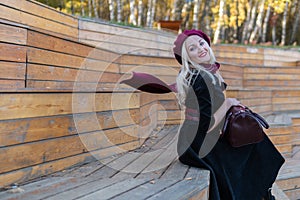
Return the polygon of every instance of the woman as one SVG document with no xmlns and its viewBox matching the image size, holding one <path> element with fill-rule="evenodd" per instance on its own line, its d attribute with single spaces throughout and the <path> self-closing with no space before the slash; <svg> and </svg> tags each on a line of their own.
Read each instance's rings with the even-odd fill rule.
<svg viewBox="0 0 300 200">
<path fill-rule="evenodd" d="M 182 66 L 176 81 L 179 104 L 186 107 L 186 118 L 180 129 L 178 144 L 178 148 L 179 160 L 184 164 L 210 170 L 211 179 L 210 184 L 210 200 L 248 200 L 274 199 L 270 189 L 275 180 L 279 170 L 285 160 L 266 136 L 262 142 L 237 148 L 231 147 L 224 137 L 220 137 L 220 131 L 223 126 L 224 118 L 227 110 L 233 105 L 239 104 L 238 100 L 231 98 L 225 98 L 224 93 L 226 86 L 219 72 L 220 64 L 216 62 L 212 49 L 210 47 L 210 39 L 206 34 L 199 30 L 186 30 L 179 35 L 174 43 L 174 50 L 175 58 Z"/>
</svg>

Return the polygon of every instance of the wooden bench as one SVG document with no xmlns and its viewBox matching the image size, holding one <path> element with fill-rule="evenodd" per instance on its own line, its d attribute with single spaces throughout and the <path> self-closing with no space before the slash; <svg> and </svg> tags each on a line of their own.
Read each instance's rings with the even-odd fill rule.
<svg viewBox="0 0 300 200">
<path fill-rule="evenodd" d="M 94 161 L 82 166 L 75 167 L 31 182 L 9 190 L 0 192 L 0 198 L 4 200 L 21 199 L 25 200 L 44 199 L 121 199 L 188 199 L 207 200 L 209 188 L 209 171 L 186 166 L 182 164 L 177 160 L 176 149 L 176 137 L 179 125 L 175 126 L 166 126 L 160 130 L 154 131 L 145 143 L 139 148 L 133 151 L 99 160 L 95 159 Z M 13 193 L 13 191 L 19 191 L 19 193 Z"/>
</svg>

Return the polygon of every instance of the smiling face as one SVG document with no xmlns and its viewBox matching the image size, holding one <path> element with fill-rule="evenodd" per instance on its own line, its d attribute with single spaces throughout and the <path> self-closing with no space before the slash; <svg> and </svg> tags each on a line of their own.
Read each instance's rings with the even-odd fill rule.
<svg viewBox="0 0 300 200">
<path fill-rule="evenodd" d="M 187 38 L 185 42 L 185 46 L 188 54 L 191 60 L 192 61 L 198 64 L 205 63 L 209 63 L 210 59 L 211 59 L 209 51 L 209 47 L 210 48 L 208 44 L 204 39 L 197 35 L 192 35 Z"/>
</svg>

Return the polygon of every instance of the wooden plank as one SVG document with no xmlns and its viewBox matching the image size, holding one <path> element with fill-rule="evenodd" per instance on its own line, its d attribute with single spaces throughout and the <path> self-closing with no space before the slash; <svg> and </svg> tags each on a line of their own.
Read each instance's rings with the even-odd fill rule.
<svg viewBox="0 0 300 200">
<path fill-rule="evenodd" d="M 138 174 L 140 173 L 164 151 L 163 149 L 159 149 L 155 151 L 150 151 L 146 153 L 141 154 L 140 157 L 132 162 L 124 168 L 123 167 L 122 171 L 128 173 Z"/>
<path fill-rule="evenodd" d="M 86 150 L 85 146 L 82 143 L 78 136 L 71 136 L 71 137 L 45 141 L 28 144 L 23 144 L 23 145 L 1 148 L 1 159 L 5 160 L 7 161 L 0 166 L 0 172 L 2 173 L 7 172 L 21 168 L 39 164 L 56 159 L 78 154 L 85 152 Z"/>
<path fill-rule="evenodd" d="M 287 98 L 281 97 L 277 98 L 273 98 L 272 102 L 275 104 L 284 104 L 293 103 L 291 104 L 295 103 L 300 102 L 300 96 L 298 97 L 291 97 Z"/>
<path fill-rule="evenodd" d="M 300 95 L 300 90 L 295 90 L 291 89 L 293 90 L 275 90 L 272 92 L 272 96 L 279 98 L 280 97 L 299 97 Z"/>
<path fill-rule="evenodd" d="M 247 99 L 248 98 L 267 98 L 273 96 L 272 91 L 257 89 L 251 89 L 247 90 L 227 90 L 226 95 L 227 93 L 228 97 L 233 96 L 231 97 L 243 98 Z"/>
<path fill-rule="evenodd" d="M 178 101 L 174 99 L 173 101 L 171 100 L 160 100 L 159 103 L 164 109 L 169 110 L 177 110 L 181 109 L 179 107 Z"/>
<path fill-rule="evenodd" d="M 163 169 L 169 166 L 177 157 L 178 156 L 177 151 L 177 141 L 178 135 L 177 135 L 172 139 L 174 140 L 170 140 L 168 145 L 166 145 L 166 147 L 160 148 L 165 150 L 152 162 L 141 172 L 143 173 L 147 173 L 157 171 L 161 169 Z"/>
<path fill-rule="evenodd" d="M 274 66 L 289 67 L 295 67 L 297 66 L 297 62 L 293 61 L 292 62 L 284 61 L 280 60 L 282 61 L 270 60 L 265 60 L 264 62 L 264 66 Z"/>
<path fill-rule="evenodd" d="M 120 58 L 120 62 L 121 64 L 144 65 L 145 63 L 150 64 L 157 64 L 165 66 L 171 66 L 179 69 L 179 65 L 175 59 L 173 58 L 167 58 L 151 56 L 146 56 L 128 55 L 124 55 Z"/>
<path fill-rule="evenodd" d="M 0 121 L 0 141 L 1 147 L 27 142 L 31 142 L 46 139 L 64 136 L 76 134 L 76 129 L 73 120 L 70 116 L 56 116 L 54 117 L 32 118 L 28 119 L 10 120 Z"/>
<path fill-rule="evenodd" d="M 233 59 L 252 59 L 263 60 L 264 58 L 264 56 L 263 55 L 254 53 L 255 54 L 250 53 L 240 52 L 225 52 L 217 51 L 216 53 L 216 57 L 235 58 Z"/>
<path fill-rule="evenodd" d="M 183 164 L 178 160 L 177 160 L 172 163 L 172 164 L 165 172 L 160 178 L 163 179 L 174 179 L 181 180 L 185 178 L 187 171 L 188 173 L 189 166 Z"/>
<path fill-rule="evenodd" d="M 29 142 L 71 135 L 100 130 L 108 129 L 125 126 L 137 124 L 139 123 L 139 112 L 137 108 L 132 110 L 122 110 L 110 111 L 95 113 L 87 113 L 75 115 L 75 120 L 72 115 L 58 116 L 23 119 L 8 120 L 0 121 L 0 147 Z M 126 116 L 129 112 L 131 116 Z M 76 123 L 75 127 L 74 119 Z"/>
<path fill-rule="evenodd" d="M 0 52 L 1 52 L 0 56 L 0 60 L 10 61 L 19 62 L 26 62 L 26 47 L 22 46 L 9 44 L 1 43 L 0 44 Z"/>
<path fill-rule="evenodd" d="M 52 177 L 48 177 L 42 180 L 38 180 L 35 182 L 23 185 L 21 187 L 24 191 L 21 193 L 10 193 L 9 191 L 1 192 L 0 193 L 0 197 L 2 200 L 23 199 L 30 199 L 32 200 L 37 199 L 37 195 L 41 197 L 46 196 L 48 192 L 54 189 L 54 190 L 58 190 L 60 188 L 64 187 L 68 184 L 74 185 L 80 181 L 73 178 Z"/>
<path fill-rule="evenodd" d="M 273 123 L 271 123 L 267 122 L 269 123 L 271 127 L 268 129 L 264 131 L 269 135 L 272 135 L 289 134 L 293 133 L 293 131 L 290 126 L 286 126 L 280 127 L 282 126 L 275 127 L 273 127 Z M 274 125 L 276 126 L 276 124 Z"/>
<path fill-rule="evenodd" d="M 264 54 L 266 55 L 277 56 L 277 59 L 282 59 L 280 58 L 284 57 L 284 59 L 291 59 L 295 60 L 295 59 L 299 58 L 299 52 L 291 50 L 288 50 L 284 49 L 284 50 L 277 48 L 265 48 L 264 50 Z"/>
<path fill-rule="evenodd" d="M 126 36 L 126 37 L 130 36 L 134 38 L 138 38 L 153 41 L 157 43 L 165 43 L 168 45 L 172 45 L 175 40 L 176 36 L 177 35 L 171 34 L 162 33 L 154 32 L 149 32 L 145 30 L 128 28 L 123 26 L 114 26 L 107 24 L 94 22 L 82 19 L 80 20 L 79 21 L 79 29 L 82 30 L 87 30 L 95 32 L 104 33 L 113 35 Z"/>
<path fill-rule="evenodd" d="M 266 80 L 268 81 L 260 80 L 245 80 L 243 81 L 244 87 L 250 88 L 253 87 L 259 88 L 264 87 L 268 87 L 276 89 L 279 88 L 293 88 L 297 89 L 299 88 L 299 84 L 297 84 L 297 82 L 293 80 Z"/>
<path fill-rule="evenodd" d="M 34 117 L 57 115 L 77 113 L 88 112 L 92 112 L 112 110 L 139 108 L 139 94 L 135 93 L 134 94 L 126 93 L 80 93 L 66 94 L 68 93 L 47 93 L 43 94 L 35 93 L 23 95 L 24 94 L 0 94 L 0 107 L 3 112 L 0 113 L 0 120 L 8 119 L 12 119 Z"/>
<path fill-rule="evenodd" d="M 107 199 L 111 198 L 117 195 L 132 189 L 140 185 L 143 185 L 151 180 L 150 178 L 148 179 L 128 179 L 123 181 L 119 181 L 119 182 L 111 186 L 104 188 L 93 193 L 87 195 L 78 199 L 82 200 Z"/>
<path fill-rule="evenodd" d="M 176 111 L 170 110 L 162 110 L 164 111 L 159 111 L 158 114 L 158 120 L 167 120 L 165 121 L 172 120 L 176 120 L 183 119 L 184 117 L 184 112 L 179 110 L 174 110 Z"/>
<path fill-rule="evenodd" d="M 2 79 L 6 79 L 25 80 L 26 64 L 24 63 L 6 62 L 0 62 L 0 72 L 1 70 L 0 78 Z"/>
<path fill-rule="evenodd" d="M 292 144 L 279 144 L 275 145 L 275 146 L 279 152 L 281 152 L 283 154 L 290 154 L 292 151 Z"/>
<path fill-rule="evenodd" d="M 222 76 L 227 79 L 243 79 L 243 74 L 241 73 L 235 73 L 228 71 L 222 71 Z"/>
<path fill-rule="evenodd" d="M 25 81 L 21 80 L 1 80 L 0 78 L 0 90 L 11 89 L 16 89 L 25 88 Z"/>
<path fill-rule="evenodd" d="M 125 64 L 120 65 L 120 72 L 122 73 L 126 73 L 134 71 L 136 72 L 140 72 L 147 73 L 158 76 L 172 76 L 173 78 L 173 82 L 177 81 L 176 80 L 176 76 L 178 75 L 178 69 L 173 67 L 173 66 L 161 64 L 159 65 L 157 64 L 153 65 L 150 63 L 145 63 L 143 64 L 138 66 L 135 64 L 131 65 Z"/>
<path fill-rule="evenodd" d="M 137 148 L 140 142 L 133 141 L 135 142 L 126 143 L 118 146 L 119 149 L 113 148 L 108 148 L 95 151 L 87 153 L 84 153 L 77 155 L 61 159 L 32 166 L 17 170 L 7 173 L 2 173 L 0 176 L 0 187 L 8 186 L 13 183 L 23 183 L 26 181 L 36 178 L 62 170 L 69 167 L 73 167 L 79 165 L 89 162 L 97 158 L 103 158 L 103 156 L 110 156 L 115 155 L 117 151 L 121 148 L 125 151 L 131 150 Z M 102 169 L 100 174 L 98 173 L 93 173 L 93 178 L 98 179 L 105 178 L 109 171 Z M 112 172 L 111 168 L 105 168 Z"/>
<path fill-rule="evenodd" d="M 25 45 L 27 41 L 27 31 L 26 29 L 12 26 L 3 24 L 0 24 L 0 40 L 1 42 L 5 42 L 17 44 L 21 44 Z"/>
<path fill-rule="evenodd" d="M 103 50 L 104 49 L 99 49 L 95 47 L 82 44 L 78 42 L 71 41 L 56 37 L 40 33 L 35 31 L 29 30 L 28 31 L 28 37 L 27 42 L 28 46 L 38 47 L 39 48 L 46 49 L 73 55 L 100 60 L 111 61 L 111 62 L 117 59 L 120 55 L 116 54 L 112 52 Z"/>
<path fill-rule="evenodd" d="M 276 74 L 299 74 L 300 72 L 300 70 L 296 67 L 292 67 L 288 68 L 284 67 L 245 67 L 244 69 L 244 73 L 246 74 L 250 73 L 257 74 L 265 74 L 263 73 L 271 74 L 269 73 Z"/>
<path fill-rule="evenodd" d="M 133 92 L 130 88 L 124 87 L 120 87 L 115 83 L 102 83 L 80 82 L 54 81 L 32 80 L 28 80 L 26 86 L 27 90 L 24 92 L 108 92 L 112 93 L 113 92 Z M 23 92 L 20 90 L 16 90 L 16 92 Z"/>
<path fill-rule="evenodd" d="M 151 48 L 144 48 L 138 47 L 131 45 L 121 45 L 118 43 L 113 43 L 109 41 L 102 41 L 102 42 L 90 40 L 86 40 L 79 38 L 79 41 L 82 43 L 94 46 L 105 50 L 114 52 L 120 54 L 127 54 L 141 56 L 141 55 L 148 56 L 164 57 L 169 58 L 173 58 L 174 55 L 172 54 L 170 50 L 162 50 Z"/>
<path fill-rule="evenodd" d="M 135 150 L 127 161 L 126 165 L 122 164 L 119 165 L 123 167 L 117 169 L 122 169 L 122 173 L 115 175 L 119 177 L 124 175 L 124 172 L 128 173 L 132 173 L 138 177 L 145 177 L 139 173 L 145 174 L 159 170 L 169 165 L 174 158 L 174 155 L 171 160 L 167 159 L 162 161 L 161 158 L 157 160 L 161 154 L 165 155 L 164 151 L 170 146 L 170 142 L 174 139 L 174 135 L 172 131 L 178 127 L 175 126 L 171 127 L 165 127 L 157 132 L 155 132 L 151 135 L 148 135 L 148 140 L 143 144 L 141 149 Z M 173 146 L 168 149 L 167 155 L 172 155 L 176 153 L 176 149 L 174 150 Z M 118 166 L 119 163 L 117 159 L 114 164 Z M 124 159 L 122 157 L 121 161 Z M 171 148 L 171 153 L 170 151 Z"/>
<path fill-rule="evenodd" d="M 163 191 L 149 198 L 149 200 L 160 199 L 194 199 L 203 200 L 207 199 L 208 195 L 208 183 L 206 182 L 198 182 L 190 180 L 182 180 Z M 205 190 L 205 194 L 201 193 L 204 189 Z"/>
<path fill-rule="evenodd" d="M 286 135 L 270 135 L 269 137 L 271 141 L 275 144 L 291 144 L 292 142 L 294 137 L 292 136 L 294 135 L 288 134 Z"/>
<path fill-rule="evenodd" d="M 84 184 L 71 190 L 68 190 L 66 191 L 50 197 L 48 198 L 43 198 L 48 200 L 67 199 L 72 199 L 79 198 L 102 189 L 108 187 L 110 187 L 120 181 L 122 181 L 121 179 L 117 179 L 105 178 L 107 179 L 102 179 L 98 181 L 95 181 Z"/>
<path fill-rule="evenodd" d="M 288 104 L 273 104 L 273 111 L 298 111 L 300 110 L 300 106 L 299 103 L 290 103 Z"/>
<path fill-rule="evenodd" d="M 107 41 L 121 45 L 128 46 L 126 45 L 131 45 L 136 47 L 136 49 L 146 48 L 144 49 L 150 48 L 160 50 L 170 50 L 171 45 L 168 43 L 153 41 L 144 38 L 136 37 L 132 37 L 129 32 L 134 32 L 130 30 L 126 31 L 123 30 L 122 32 L 128 32 L 128 34 L 122 34 L 118 33 L 114 34 L 110 33 L 109 34 L 101 32 L 97 32 L 84 30 L 80 30 L 79 33 L 79 38 L 86 40 L 89 40 L 98 41 L 99 43 Z"/>
<path fill-rule="evenodd" d="M 249 66 L 264 66 L 264 64 L 263 60 L 249 59 L 236 59 L 224 57 L 217 56 L 218 60 L 218 61 L 222 63 L 222 62 L 231 63 L 244 66 L 246 65 Z"/>
<path fill-rule="evenodd" d="M 25 168 L 17 170 L 7 173 L 1 173 L 0 176 L 0 186 L 1 188 L 5 186 L 7 186 L 13 183 L 17 183 L 19 184 L 24 182 L 30 180 L 58 171 L 62 170 L 66 168 L 71 167 L 91 161 L 92 159 L 91 155 L 88 153 L 84 153 L 82 154 L 73 156 L 66 158 L 40 164 L 39 165 L 29 166 Z"/>
<path fill-rule="evenodd" d="M 163 180 L 159 179 L 151 182 L 137 187 L 131 190 L 112 198 L 114 200 L 119 200 L 138 199 L 145 199 L 149 198 L 154 195 L 164 190 L 178 182 L 178 180 Z"/>
<path fill-rule="evenodd" d="M 1 148 L 0 151 L 1 153 L 0 158 L 7 161 L 0 166 L 0 173 L 6 172 L 17 169 L 46 162 L 57 159 L 75 155 L 89 151 L 89 152 L 97 149 L 101 149 L 125 143 L 131 142 L 137 140 L 137 128 L 133 126 L 131 127 L 111 129 L 104 131 L 97 131 L 90 133 L 76 135 L 60 138 L 45 140 L 42 141 L 7 147 Z M 131 135 L 123 133 L 128 133 L 129 131 Z"/>
<path fill-rule="evenodd" d="M 299 80 L 300 76 L 300 74 L 245 74 L 245 78 L 247 79 L 254 80 Z"/>
<path fill-rule="evenodd" d="M 0 18 L 11 21 L 26 25 L 35 27 L 51 31 L 70 36 L 77 38 L 78 36 L 78 29 L 75 27 L 67 26 L 64 24 L 59 23 L 54 21 L 33 15 L 26 12 L 24 12 L 8 7 L 2 4 L 0 6 Z"/>
<path fill-rule="evenodd" d="M 212 48 L 216 50 L 214 51 L 225 51 L 234 52 L 249 53 L 260 54 L 264 54 L 265 49 L 263 48 L 252 47 L 242 46 L 232 45 L 216 44 L 218 45 L 213 45 Z"/>
<path fill-rule="evenodd" d="M 71 68 L 94 70 L 98 71 L 117 72 L 119 71 L 118 66 L 118 65 L 111 62 L 105 61 L 97 60 L 81 57 L 60 53 L 44 50 L 33 48 L 29 48 L 27 54 L 28 52 L 28 62 L 31 63 L 42 64 L 54 66 L 59 66 Z"/>
<path fill-rule="evenodd" d="M 60 12 L 53 8 L 44 4 L 39 3 L 35 1 L 25 0 L 27 1 L 20 1 L 17 5 L 15 2 L 7 0 L 2 0 L 2 2 L 1 3 L 7 6 L 14 8 L 23 12 L 27 12 L 32 14 L 35 15 L 55 21 L 77 28 L 78 26 L 78 22 L 77 18 L 67 14 Z"/>
<path fill-rule="evenodd" d="M 289 199 L 299 199 L 300 195 L 300 188 L 297 189 L 285 190 L 284 193 L 285 194 L 287 195 Z"/>
<path fill-rule="evenodd" d="M 41 65 L 33 64 L 28 64 L 27 69 L 27 79 L 38 80 L 46 80 L 50 81 L 52 80 L 59 81 L 63 81 L 92 82 L 96 82 L 97 83 L 102 82 L 109 83 L 107 82 L 116 83 L 120 79 L 121 75 L 117 73 L 91 71 L 80 69 L 79 71 L 78 69 L 62 68 L 58 67 Z"/>
</svg>

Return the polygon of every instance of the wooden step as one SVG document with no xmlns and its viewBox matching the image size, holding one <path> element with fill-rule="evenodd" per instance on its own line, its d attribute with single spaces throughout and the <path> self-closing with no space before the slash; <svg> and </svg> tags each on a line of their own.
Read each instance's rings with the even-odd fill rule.
<svg viewBox="0 0 300 200">
<path fill-rule="evenodd" d="M 278 176 L 276 182 L 279 188 L 283 190 L 288 197 L 292 200 L 296 200 L 299 198 L 298 193 L 299 195 L 300 183 L 300 160 L 298 159 L 292 158 L 288 158 L 290 159 L 286 159 L 286 161 L 282 168 L 281 168 Z"/>
<path fill-rule="evenodd" d="M 9 188 L 9 190 L 0 192 L 0 198 L 4 200 L 13 199 L 22 199 L 26 200 L 45 199 L 51 200 L 62 199 L 100 199 L 117 199 L 121 200 L 130 199 L 143 199 L 147 198 L 154 199 L 167 199 L 171 197 L 173 199 L 192 199 L 207 200 L 209 191 L 209 171 L 191 167 L 182 164 L 172 155 L 177 152 L 172 148 L 177 146 L 170 142 L 177 133 L 178 126 L 172 126 L 166 127 L 153 133 L 140 149 L 139 148 L 134 151 L 123 154 L 115 155 L 99 161 L 95 160 L 84 165 L 53 174 L 40 180 L 31 181 L 30 183 L 21 185 L 15 189 Z M 156 157 L 147 157 L 148 153 L 155 152 L 159 152 Z M 18 189 L 24 192 L 16 193 L 11 193 Z M 168 159 L 168 163 L 161 163 Z"/>
<path fill-rule="evenodd" d="M 275 199 L 282 200 L 290 200 L 290 198 L 280 189 L 276 183 L 277 182 L 275 182 L 272 187 L 272 193 L 275 197 Z"/>
</svg>

